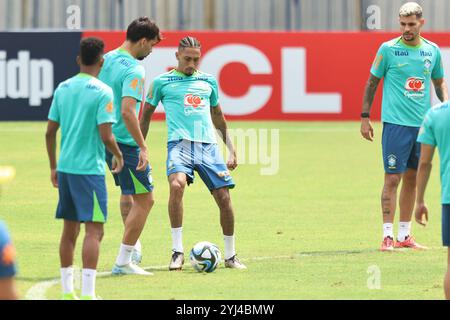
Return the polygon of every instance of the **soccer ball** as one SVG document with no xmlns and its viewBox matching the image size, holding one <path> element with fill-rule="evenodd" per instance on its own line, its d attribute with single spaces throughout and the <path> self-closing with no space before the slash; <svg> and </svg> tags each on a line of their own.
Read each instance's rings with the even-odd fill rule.
<svg viewBox="0 0 450 320">
<path fill-rule="evenodd" d="M 205 272 L 209 273 L 214 271 L 217 267 L 221 260 L 221 254 L 219 248 L 215 245 L 209 242 L 203 241 L 205 242 L 200 242 L 195 245 L 190 252 L 190 262 L 194 269 L 200 272 Z"/>
</svg>

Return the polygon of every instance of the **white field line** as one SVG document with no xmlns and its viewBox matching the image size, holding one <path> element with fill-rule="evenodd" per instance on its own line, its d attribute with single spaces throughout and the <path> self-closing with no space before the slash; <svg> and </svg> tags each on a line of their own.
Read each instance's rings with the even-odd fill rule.
<svg viewBox="0 0 450 320">
<path fill-rule="evenodd" d="M 60 278 L 57 278 L 49 280 L 40 282 L 31 287 L 27 292 L 24 299 L 31 300 L 47 300 L 46 293 L 49 289 L 55 285 L 60 283 Z M 247 259 L 241 259 L 242 261 L 255 260 L 260 260 L 283 259 L 288 259 L 293 258 L 297 255 L 285 255 L 287 256 L 264 257 L 258 257 Z M 148 271 L 151 270 L 164 270 L 168 269 L 168 265 L 162 266 L 152 266 L 144 267 L 143 269 Z M 111 272 L 98 272 L 96 277 L 102 277 L 111 276 Z"/>
<path fill-rule="evenodd" d="M 290 255 L 271 256 L 267 256 L 248 258 L 242 258 L 241 261 L 260 261 L 264 260 L 287 259 L 295 259 L 303 257 L 331 256 L 346 255 L 380 252 L 376 249 L 366 249 L 362 250 L 343 250 L 318 252 L 310 252 L 298 253 Z M 60 278 L 57 278 L 40 282 L 31 287 L 27 292 L 24 299 L 31 300 L 47 300 L 46 294 L 49 289 L 55 285 L 60 283 Z M 152 270 L 167 270 L 168 266 L 164 265 L 165 266 L 151 266 L 142 268 L 147 271 Z M 97 277 L 102 277 L 111 276 L 111 272 L 101 272 L 97 273 Z M 440 250 L 444 248 L 440 247 L 431 247 L 426 251 L 435 250 Z M 405 252 L 410 251 L 407 249 L 396 249 L 396 252 Z M 389 254 L 396 254 L 395 253 L 386 253 Z"/>
</svg>

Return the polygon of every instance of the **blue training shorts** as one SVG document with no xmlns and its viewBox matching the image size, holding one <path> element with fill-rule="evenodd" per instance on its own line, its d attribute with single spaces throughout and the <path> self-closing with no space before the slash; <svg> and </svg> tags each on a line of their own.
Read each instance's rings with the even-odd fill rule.
<svg viewBox="0 0 450 320">
<path fill-rule="evenodd" d="M 123 195 L 145 194 L 143 193 L 153 192 L 153 182 L 150 165 L 143 171 L 137 171 L 136 168 L 139 162 L 139 158 L 140 148 L 118 143 L 118 145 L 123 155 L 124 161 L 124 167 L 119 174 L 113 174 L 116 185 L 121 187 L 121 191 Z M 112 159 L 113 155 L 106 149 L 106 161 L 110 170 L 112 167 Z"/>
<path fill-rule="evenodd" d="M 107 219 L 107 193 L 104 175 L 80 175 L 58 172 L 58 179 L 59 201 L 56 213 L 56 218 L 77 222 L 92 222 L 105 223 Z"/>
<path fill-rule="evenodd" d="M 195 142 L 187 140 L 180 140 L 176 141 L 168 141 L 167 176 L 180 172 L 186 173 L 188 185 L 194 182 L 194 169 L 199 175 L 210 191 L 227 187 L 231 189 L 234 188 L 235 184 L 225 164 L 217 144 L 211 143 L 207 143 Z"/>
<path fill-rule="evenodd" d="M 442 207 L 442 238 L 443 246 L 445 246 L 450 247 L 450 204 L 443 204 Z"/>
<path fill-rule="evenodd" d="M 421 128 L 397 125 L 389 123 L 383 123 L 382 144 L 384 168 L 386 173 L 391 174 L 405 173 L 408 168 L 417 170 L 420 156 L 420 143 L 417 142 L 418 133 Z"/>
</svg>

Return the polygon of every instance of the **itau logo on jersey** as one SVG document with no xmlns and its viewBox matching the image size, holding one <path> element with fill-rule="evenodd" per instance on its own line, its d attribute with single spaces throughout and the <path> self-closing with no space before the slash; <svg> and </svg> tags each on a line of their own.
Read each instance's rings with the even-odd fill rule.
<svg viewBox="0 0 450 320">
<path fill-rule="evenodd" d="M 411 77 L 406 80 L 405 87 L 406 91 L 404 93 L 405 96 L 409 98 L 422 97 L 424 96 L 425 84 L 425 80 L 424 78 L 416 77 Z"/>
<path fill-rule="evenodd" d="M 191 94 L 187 94 L 184 99 L 185 111 L 185 115 L 189 115 L 193 113 L 201 113 L 206 105 L 205 100 L 203 97 L 197 95 Z"/>
</svg>

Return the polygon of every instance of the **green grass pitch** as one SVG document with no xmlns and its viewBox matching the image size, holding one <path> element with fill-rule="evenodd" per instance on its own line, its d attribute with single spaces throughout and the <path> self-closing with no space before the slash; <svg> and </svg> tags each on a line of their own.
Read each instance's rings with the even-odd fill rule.
<svg viewBox="0 0 450 320">
<path fill-rule="evenodd" d="M 381 124 L 375 124 L 375 142 L 364 142 L 359 133 L 359 123 L 345 122 L 230 122 L 230 128 L 280 129 L 280 161 L 278 174 L 266 176 L 259 174 L 264 165 L 243 164 L 232 174 L 238 186 L 231 192 L 235 211 L 237 251 L 239 256 L 248 267 L 245 271 L 225 269 L 223 264 L 212 274 L 195 273 L 187 261 L 183 272 L 169 272 L 167 268 L 171 252 L 170 228 L 167 211 L 168 187 L 165 174 L 166 136 L 165 122 L 153 122 L 151 126 L 148 142 L 155 186 L 155 204 L 141 238 L 144 256 L 142 266 L 151 268 L 155 275 L 151 277 L 128 276 L 112 277 L 105 274 L 97 279 L 97 294 L 106 299 L 406 299 L 443 299 L 442 281 L 446 266 L 446 251 L 441 245 L 438 163 L 436 159 L 427 195 L 431 215 L 429 225 L 424 229 L 413 222 L 413 232 L 419 242 L 432 248 L 425 252 L 402 251 L 391 253 L 378 253 L 382 233 L 379 201 L 383 177 L 381 157 Z M 19 275 L 16 280 L 23 300 L 32 292 L 35 298 L 60 299 L 60 294 L 59 276 L 58 245 L 62 224 L 54 218 L 58 190 L 51 187 L 44 138 L 46 123 L 0 123 L 0 165 L 13 165 L 17 171 L 16 179 L 3 189 L 0 201 L 0 216 L 9 226 L 18 254 Z M 185 193 L 184 246 L 187 252 L 197 241 L 211 241 L 224 250 L 218 210 L 209 192 L 198 177 Z M 113 186 L 112 178 L 108 173 L 109 211 L 98 269 L 100 273 L 110 271 L 118 251 L 123 229 L 119 211 L 119 190 Z M 379 289 L 369 289 L 373 270 L 380 270 Z M 80 237 L 74 265 L 81 266 Z M 397 232 L 398 216 L 397 212 L 395 232 Z"/>
</svg>

